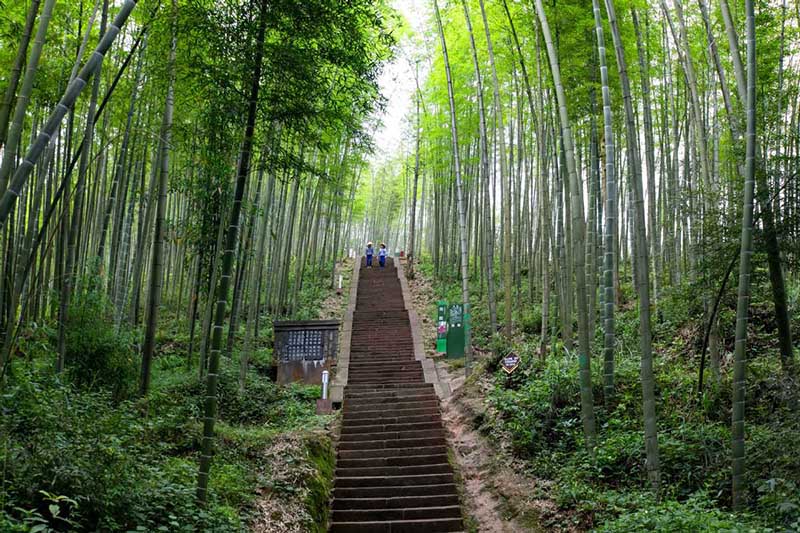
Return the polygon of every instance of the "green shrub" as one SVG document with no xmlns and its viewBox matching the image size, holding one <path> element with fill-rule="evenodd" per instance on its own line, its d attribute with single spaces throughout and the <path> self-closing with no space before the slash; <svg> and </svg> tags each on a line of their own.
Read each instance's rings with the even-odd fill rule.
<svg viewBox="0 0 800 533">
<path fill-rule="evenodd" d="M 69 530 L 108 531 L 131 530 L 156 531 L 163 526 L 168 531 L 236 531 L 239 527 L 219 511 L 214 494 L 211 506 L 204 510 L 197 508 L 195 502 L 196 462 L 192 460 L 182 464 L 181 475 L 175 475 L 175 469 L 163 469 L 165 458 L 175 451 L 171 442 L 162 441 L 156 428 L 175 423 L 171 413 L 158 412 L 154 418 L 143 419 L 137 405 L 127 401 L 117 402 L 107 390 L 91 391 L 81 390 L 70 384 L 60 384 L 53 378 L 36 378 L 19 365 L 0 399 L 0 409 L 4 414 L 0 424 L 0 433 L 4 440 L 0 448 L 0 463 L 6 465 L 0 498 L 5 504 L 5 520 L 11 530 L 19 524 L 31 526 L 39 524 L 62 529 L 67 523 Z"/>
<path fill-rule="evenodd" d="M 136 356 L 133 334 L 123 329 L 118 332 L 108 312 L 108 302 L 104 295 L 94 292 L 88 292 L 76 296 L 69 310 L 66 337 L 65 365 L 71 378 L 78 386 L 89 389 L 105 388 L 111 391 L 115 400 L 121 400 L 129 396 L 136 384 L 137 372 Z"/>
<path fill-rule="evenodd" d="M 234 365 L 222 365 L 219 375 L 217 392 L 218 398 L 218 419 L 233 424 L 256 424 L 273 425 L 286 428 L 314 416 L 315 412 L 315 400 L 321 396 L 320 387 L 295 384 L 288 386 L 279 386 L 266 377 L 252 372 L 248 376 L 244 391 L 240 392 L 238 368 Z M 171 395 L 186 398 L 194 404 L 194 409 L 201 410 L 206 387 L 205 381 L 193 376 L 167 392 Z"/>
<path fill-rule="evenodd" d="M 531 307 L 521 314 L 519 326 L 524 333 L 531 335 L 537 335 L 541 333 L 542 321 L 542 310 L 538 307 Z"/>
<path fill-rule="evenodd" d="M 749 526 L 737 520 L 736 516 L 720 511 L 704 496 L 699 496 L 682 503 L 672 500 L 645 506 L 622 514 L 618 517 L 601 525 L 596 531 L 602 533 L 650 533 L 654 532 L 685 533 L 721 531 L 733 532 L 738 531 L 752 531 Z M 758 531 L 769 531 L 763 528 Z"/>
<path fill-rule="evenodd" d="M 762 482 L 757 486 L 758 496 L 758 507 L 767 515 L 772 517 L 774 521 L 781 524 L 790 531 L 800 531 L 800 488 L 794 481 L 780 478 L 773 478 Z"/>
</svg>

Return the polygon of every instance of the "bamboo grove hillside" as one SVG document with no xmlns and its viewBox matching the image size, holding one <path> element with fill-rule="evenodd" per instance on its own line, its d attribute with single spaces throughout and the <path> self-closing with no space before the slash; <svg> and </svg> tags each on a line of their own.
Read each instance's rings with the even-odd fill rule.
<svg viewBox="0 0 800 533">
<path fill-rule="evenodd" d="M 523 493 L 544 504 L 531 512 L 513 498 L 503 498 L 503 513 L 532 530 L 665 531 L 800 530 L 800 430 L 797 350 L 800 337 L 800 72 L 797 64 L 800 10 L 789 0 L 549 0 L 164 0 L 7 0 L 0 2 L 0 460 L 0 529 L 11 531 L 327 531 L 334 474 L 334 417 L 313 414 L 319 386 L 275 385 L 272 320 L 342 316 L 354 261 L 348 254 L 370 240 L 403 252 L 408 283 L 422 295 L 423 328 L 435 319 L 435 301 L 464 302 L 469 332 L 464 362 L 436 362 L 454 378 L 453 408 L 478 432 L 498 465 L 515 465 Z M 510 377 L 498 366 L 503 355 L 518 353 L 521 365 Z M 480 531 L 480 519 L 466 514 L 464 524 Z M 403 123 L 392 125 L 389 111 L 405 114 Z M 504 485 L 478 480 L 491 493 Z M 384 77 L 402 62 L 404 75 Z M 470 513 L 469 490 L 460 503 Z"/>
<path fill-rule="evenodd" d="M 426 3 L 429 33 L 416 42 L 410 60 L 427 74 L 418 84 L 408 118 L 406 147 L 393 166 L 405 200 L 385 218 L 403 229 L 405 247 L 435 279 L 437 295 L 470 302 L 475 348 L 492 350 L 488 379 L 495 391 L 482 428 L 514 440 L 517 456 L 528 460 L 532 474 L 557 481 L 564 507 L 588 510 L 579 521 L 587 529 L 617 518 L 613 530 L 700 530 L 734 528 L 734 523 L 710 518 L 717 509 L 756 512 L 758 527 L 797 528 L 795 491 L 800 465 L 789 457 L 796 454 L 798 221 L 797 138 L 797 11 L 787 2 L 564 2 L 464 1 Z M 528 354 L 528 377 L 506 381 L 495 360 L 510 351 Z M 786 447 L 759 448 L 769 434 Z M 619 454 L 620 439 L 630 439 L 630 455 Z M 627 486 L 636 496 L 609 495 Z M 695 453 L 706 454 L 701 465 L 687 459 Z"/>
<path fill-rule="evenodd" d="M 271 317 L 314 318 L 336 274 L 336 262 L 359 212 L 352 202 L 370 145 L 365 122 L 381 102 L 377 81 L 382 64 L 391 56 L 396 15 L 381 2 L 197 2 L 12 0 L 3 3 L 0 18 L 0 107 L 2 266 L 0 309 L 4 463 L 16 465 L 4 475 L 2 529 L 150 530 L 176 522 L 186 530 L 242 528 L 256 493 L 252 456 L 215 447 L 215 427 L 282 419 L 273 409 L 295 406 L 294 399 L 313 397 L 314 390 L 280 395 L 268 379 Z M 251 419 L 225 407 L 246 394 L 253 398 Z M 36 405 L 49 405 L 64 416 L 38 418 Z M 227 477 L 224 469 L 250 463 L 242 476 Z M 106 442 L 107 455 L 93 453 L 92 438 Z M 161 402 L 174 394 L 187 400 L 179 405 Z M 136 413 L 160 427 L 136 425 Z M 226 495 L 246 494 L 244 502 Z M 284 416 L 289 428 L 297 417 Z M 215 451 L 223 454 L 212 468 Z M 96 422 L 84 415 L 95 410 Z"/>
</svg>

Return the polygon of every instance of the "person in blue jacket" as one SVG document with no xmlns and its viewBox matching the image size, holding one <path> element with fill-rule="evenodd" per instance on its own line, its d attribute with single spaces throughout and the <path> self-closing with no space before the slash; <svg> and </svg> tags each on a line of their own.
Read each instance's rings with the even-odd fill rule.
<svg viewBox="0 0 800 533">
<path fill-rule="evenodd" d="M 380 248 L 378 253 L 379 257 L 379 265 L 382 270 L 385 266 L 386 258 L 388 253 L 386 247 L 385 243 L 381 243 Z"/>
<path fill-rule="evenodd" d="M 365 251 L 366 259 L 366 267 L 368 268 L 372 268 L 372 261 L 374 253 L 374 249 L 371 241 L 367 243 L 366 253 Z"/>
</svg>

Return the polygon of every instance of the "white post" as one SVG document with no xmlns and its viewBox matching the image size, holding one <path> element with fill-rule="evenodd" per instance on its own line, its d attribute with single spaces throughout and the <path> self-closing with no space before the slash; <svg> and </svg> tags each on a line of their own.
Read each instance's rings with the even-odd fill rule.
<svg viewBox="0 0 800 533">
<path fill-rule="evenodd" d="M 322 370 L 322 400 L 327 400 L 328 396 L 329 370 Z"/>
</svg>

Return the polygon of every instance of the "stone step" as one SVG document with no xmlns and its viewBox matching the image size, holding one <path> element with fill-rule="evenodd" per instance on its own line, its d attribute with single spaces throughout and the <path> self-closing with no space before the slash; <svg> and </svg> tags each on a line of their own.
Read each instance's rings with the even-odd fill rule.
<svg viewBox="0 0 800 533">
<path fill-rule="evenodd" d="M 433 407 L 438 409 L 439 405 L 438 400 L 434 399 L 419 399 L 421 400 L 385 402 L 373 402 L 367 401 L 361 402 L 357 401 L 345 402 L 343 407 L 344 413 L 357 412 L 371 412 L 378 411 L 389 415 L 393 415 L 400 411 L 411 409 L 429 408 Z"/>
<path fill-rule="evenodd" d="M 371 386 L 369 385 L 362 385 L 352 388 L 348 385 L 348 388 L 351 388 L 353 390 L 358 389 L 366 389 L 373 388 L 376 390 L 384 389 L 405 388 L 416 388 L 425 384 L 395 384 L 397 385 L 389 384 L 384 384 L 382 385 Z"/>
<path fill-rule="evenodd" d="M 379 364 L 380 363 L 406 363 L 418 361 L 415 357 L 413 347 L 404 347 L 400 348 L 382 351 L 373 350 L 355 351 L 351 352 L 351 363 Z"/>
<path fill-rule="evenodd" d="M 420 368 L 419 370 L 414 370 L 399 372 L 349 372 L 349 380 L 354 383 L 373 382 L 380 383 L 403 382 L 420 383 L 424 382 L 424 376 L 423 372 Z"/>
<path fill-rule="evenodd" d="M 445 462 L 440 464 L 426 465 L 390 466 L 364 467 L 336 467 L 335 474 L 337 478 L 374 477 L 386 477 L 411 476 L 431 474 L 444 474 L 451 473 L 451 467 L 449 463 Z"/>
<path fill-rule="evenodd" d="M 380 459 L 384 458 L 389 459 L 405 458 L 420 455 L 436 455 L 447 454 L 447 449 L 445 445 L 441 444 L 408 448 L 389 448 L 369 450 L 338 450 L 337 455 L 339 459 Z"/>
<path fill-rule="evenodd" d="M 343 419 L 343 424 L 355 419 L 362 420 L 374 420 L 385 414 L 388 418 L 396 418 L 408 416 L 440 416 L 441 414 L 439 407 L 438 402 L 431 402 L 431 404 L 419 407 L 412 407 L 403 409 L 371 410 L 357 410 L 344 412 Z"/>
<path fill-rule="evenodd" d="M 342 434 L 340 438 L 340 444 L 370 441 L 392 441 L 397 440 L 420 439 L 435 438 L 444 435 L 444 430 L 440 424 L 432 429 L 416 429 L 392 431 L 383 431 L 359 433 L 360 432 Z"/>
<path fill-rule="evenodd" d="M 414 370 L 422 370 L 422 364 L 418 361 L 411 360 L 407 361 L 390 363 L 374 363 L 364 362 L 354 363 L 350 360 L 350 374 L 357 372 L 363 374 L 367 374 L 379 372 L 408 372 Z"/>
<path fill-rule="evenodd" d="M 451 471 L 447 473 L 441 473 L 410 475 L 406 476 L 404 475 L 391 477 L 387 476 L 337 477 L 334 482 L 335 487 L 388 487 L 426 485 L 433 485 L 453 483 L 453 475 Z"/>
<path fill-rule="evenodd" d="M 342 429 L 342 435 L 346 435 L 366 433 L 374 433 L 396 431 L 396 432 L 405 431 L 417 431 L 431 429 L 441 429 L 441 421 L 425 421 L 427 422 L 411 423 L 388 424 L 366 425 L 353 425 L 349 424 Z"/>
<path fill-rule="evenodd" d="M 339 441 L 339 449 L 343 451 L 360 450 L 360 451 L 381 450 L 399 448 L 411 448 L 427 446 L 442 446 L 447 444 L 442 430 L 442 434 L 438 436 L 432 436 L 412 438 L 400 438 L 373 440 L 343 441 Z"/>
<path fill-rule="evenodd" d="M 339 498 L 334 500 L 333 505 L 334 511 L 338 510 L 357 509 L 378 509 L 419 508 L 428 506 L 433 507 L 443 507 L 457 505 L 459 504 L 458 496 L 454 494 L 447 495 L 407 496 L 403 497 L 373 498 Z"/>
<path fill-rule="evenodd" d="M 341 498 L 351 499 L 356 498 L 364 498 L 407 497 L 446 496 L 457 495 L 458 493 L 454 483 L 444 483 L 428 485 L 406 486 L 344 487 L 335 487 L 333 491 L 334 496 L 334 500 Z"/>
<path fill-rule="evenodd" d="M 436 416 L 436 420 L 439 421 L 438 412 L 434 415 L 429 414 L 419 415 L 414 415 L 398 417 L 388 417 L 366 418 L 361 419 L 357 418 L 349 418 L 347 424 L 348 427 L 354 428 L 362 425 L 367 426 L 371 426 L 381 424 L 408 424 L 432 421 Z"/>
<path fill-rule="evenodd" d="M 386 407 L 391 407 L 401 403 L 418 402 L 438 402 L 435 392 L 426 390 L 419 391 L 418 389 L 409 389 L 412 393 L 398 394 L 385 393 L 385 394 L 376 393 L 366 396 L 353 396 L 345 395 L 345 402 L 351 406 L 374 406 L 376 409 Z"/>
<path fill-rule="evenodd" d="M 368 458 L 340 459 L 337 462 L 337 468 L 357 468 L 380 467 L 410 466 L 417 465 L 433 465 L 447 463 L 448 458 L 445 452 L 440 454 L 424 455 L 415 455 L 396 457 Z"/>
<path fill-rule="evenodd" d="M 443 533 L 463 531 L 463 524 L 461 518 L 443 518 L 441 519 L 434 519 L 391 521 L 357 522 L 332 522 L 330 528 L 330 533 Z"/>
<path fill-rule="evenodd" d="M 419 372 L 423 369 L 421 363 L 414 361 L 410 361 L 403 363 L 385 363 L 381 364 L 359 363 L 351 363 L 349 371 L 350 375 L 359 374 L 374 374 L 387 373 L 400 374 L 412 372 Z"/>
<path fill-rule="evenodd" d="M 407 394 L 419 394 L 423 392 L 434 392 L 433 385 L 432 383 L 421 383 L 416 387 L 405 387 L 401 389 L 387 389 L 386 387 L 376 388 L 374 390 L 356 389 L 351 390 L 348 388 L 345 392 L 345 398 L 364 398 L 376 396 L 383 396 Z"/>
<path fill-rule="evenodd" d="M 369 391 L 365 390 L 358 392 L 353 391 L 345 394 L 345 399 L 356 400 L 356 399 L 369 400 L 373 400 L 383 398 L 390 398 L 395 400 L 423 396 L 429 399 L 435 398 L 435 389 L 426 387 L 421 388 L 414 388 L 395 390 L 381 390 Z"/>
<path fill-rule="evenodd" d="M 411 520 L 426 520 L 448 518 L 461 518 L 461 511 L 458 505 L 434 507 L 434 506 L 403 508 L 374 509 L 354 510 L 334 510 L 332 518 L 333 522 L 377 522 Z"/>
<path fill-rule="evenodd" d="M 424 383 L 423 371 L 421 367 L 415 369 L 403 370 L 376 370 L 368 368 L 356 368 L 355 370 L 351 367 L 349 371 L 349 375 L 351 379 L 354 377 L 361 378 L 362 380 L 372 378 L 381 379 L 395 377 L 399 378 L 408 377 L 416 377 L 418 385 Z"/>
</svg>

